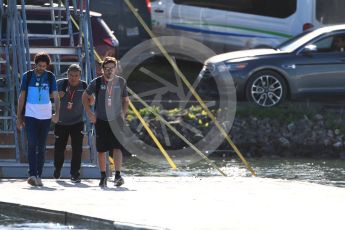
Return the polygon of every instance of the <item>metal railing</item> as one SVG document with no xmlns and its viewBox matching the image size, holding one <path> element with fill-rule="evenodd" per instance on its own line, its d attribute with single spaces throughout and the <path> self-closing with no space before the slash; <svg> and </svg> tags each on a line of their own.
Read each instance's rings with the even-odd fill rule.
<svg viewBox="0 0 345 230">
<path fill-rule="evenodd" d="M 26 147 L 24 135 L 24 131 L 18 132 L 16 128 L 16 102 L 20 92 L 20 79 L 26 71 L 32 68 L 33 61 L 31 59 L 35 53 L 43 51 L 49 53 L 53 58 L 52 67 L 57 78 L 64 76 L 63 67 L 75 63 L 79 64 L 82 68 L 82 79 L 89 83 L 96 74 L 93 53 L 93 42 L 88 1 L 83 1 L 71 0 L 73 7 L 70 7 L 70 0 L 60 1 L 47 0 L 47 6 L 29 6 L 25 4 L 25 0 L 21 0 L 21 5 L 16 5 L 16 1 L 9 0 L 7 1 L 0 0 L 0 32 L 4 23 L 3 19 L 7 19 L 6 32 L 6 36 L 2 35 L 0 42 L 0 52 L 1 78 L 7 83 L 2 87 L 0 87 L 0 123 L 1 121 L 0 134 L 4 133 L 13 135 L 14 143 L 8 144 L 0 141 L 0 163 L 4 160 L 1 149 L 15 149 L 15 157 L 5 160 L 20 163 L 25 159 Z M 43 25 L 50 24 L 52 27 L 51 34 L 43 34 L 44 39 L 51 39 L 53 46 L 36 46 L 30 44 L 31 38 L 42 38 L 42 34 L 29 33 L 28 24 Z M 94 164 L 95 158 L 95 149 L 93 143 L 93 134 L 90 123 L 86 122 L 85 132 L 88 136 L 88 144 L 82 148 L 90 150 L 90 157 L 89 162 Z M 38 10 L 47 12 L 51 19 L 43 20 L 37 20 L 29 18 L 27 12 Z M 77 40 L 73 31 L 72 21 L 79 20 L 79 32 Z M 77 61 L 62 61 L 63 55 L 68 56 L 75 56 Z M 68 39 L 67 45 L 61 39 Z M 63 26 L 67 26 L 67 34 L 66 30 Z M 47 146 L 48 150 L 53 146 Z M 5 70 L 6 74 L 1 73 Z"/>
</svg>

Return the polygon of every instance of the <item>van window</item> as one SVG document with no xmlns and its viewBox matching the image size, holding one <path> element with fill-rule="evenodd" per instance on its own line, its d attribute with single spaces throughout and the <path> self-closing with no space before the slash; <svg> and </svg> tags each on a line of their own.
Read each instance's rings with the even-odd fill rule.
<svg viewBox="0 0 345 230">
<path fill-rule="evenodd" d="M 293 14 L 296 10 L 297 0 L 286 0 L 282 1 L 276 0 L 211 0 L 213 1 L 205 0 L 174 0 L 175 3 L 178 4 L 188 5 L 202 7 L 238 12 L 250 14 L 280 18 L 285 18 Z"/>
<path fill-rule="evenodd" d="M 345 1 L 343 0 L 316 0 L 316 19 L 322 23 L 323 24 L 339 24 L 344 23 L 345 19 L 344 8 L 345 10 Z"/>
</svg>

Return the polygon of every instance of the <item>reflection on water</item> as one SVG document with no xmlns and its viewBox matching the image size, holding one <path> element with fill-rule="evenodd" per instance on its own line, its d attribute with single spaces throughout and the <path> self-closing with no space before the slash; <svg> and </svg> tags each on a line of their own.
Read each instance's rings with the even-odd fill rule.
<svg viewBox="0 0 345 230">
<path fill-rule="evenodd" d="M 338 159 L 334 160 L 299 159 L 283 159 L 253 158 L 248 159 L 248 161 L 252 166 L 258 177 L 302 181 L 340 187 L 345 187 L 345 160 Z M 220 176 L 219 172 L 208 165 L 205 161 L 201 161 L 195 164 L 188 166 L 181 166 L 181 168 L 177 162 L 178 170 L 174 171 L 170 169 L 168 165 L 166 167 L 150 165 L 133 157 L 125 160 L 124 163 L 126 175 L 131 176 L 192 176 L 197 177 Z M 211 160 L 229 176 L 234 177 L 248 177 L 252 175 L 250 173 L 246 168 L 242 162 L 238 159 L 216 158 L 211 158 Z"/>
<path fill-rule="evenodd" d="M 74 226 L 64 226 L 59 224 L 51 223 L 24 223 L 22 224 L 3 225 L 0 225 L 0 229 L 6 229 L 10 230 L 11 229 L 30 230 L 34 230 L 51 229 L 57 230 L 64 229 L 77 229 L 72 227 Z M 18 218 L 12 218 L 12 220 L 16 220 Z"/>
</svg>

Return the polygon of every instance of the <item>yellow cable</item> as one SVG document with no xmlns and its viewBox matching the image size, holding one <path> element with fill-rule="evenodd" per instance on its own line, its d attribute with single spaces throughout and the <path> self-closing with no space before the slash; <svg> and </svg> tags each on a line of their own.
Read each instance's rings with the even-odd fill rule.
<svg viewBox="0 0 345 230">
<path fill-rule="evenodd" d="M 129 8 L 150 36 L 162 53 L 168 61 L 176 73 L 182 80 L 189 89 L 201 106 L 207 113 L 207 114 L 211 119 L 230 145 L 231 146 L 253 176 L 257 176 L 255 172 L 250 165 L 246 160 L 232 141 L 226 132 L 221 126 L 214 116 L 191 85 L 170 56 L 166 50 L 146 24 L 142 18 L 135 9 L 134 7 L 129 0 L 124 0 L 128 6 Z"/>
<path fill-rule="evenodd" d="M 175 164 L 170 157 L 159 141 L 153 133 L 151 129 L 150 129 L 145 121 L 137 110 L 131 102 L 130 100 L 129 103 L 129 104 L 131 108 L 142 124 L 148 133 L 159 149 L 170 165 L 174 170 L 176 169 L 176 165 Z"/>
</svg>

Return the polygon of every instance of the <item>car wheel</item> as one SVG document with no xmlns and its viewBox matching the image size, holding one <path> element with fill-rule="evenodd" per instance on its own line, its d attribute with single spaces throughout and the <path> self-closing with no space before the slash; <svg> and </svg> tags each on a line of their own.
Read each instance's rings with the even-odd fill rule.
<svg viewBox="0 0 345 230">
<path fill-rule="evenodd" d="M 287 93 L 287 87 L 283 77 L 279 74 L 273 71 L 261 71 L 254 74 L 250 79 L 247 85 L 246 90 L 247 99 L 252 102 L 261 107 L 272 107 L 277 105 L 281 103 L 285 100 Z"/>
</svg>

